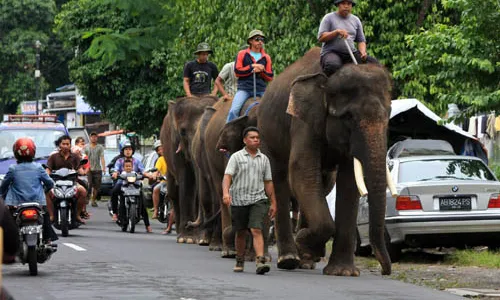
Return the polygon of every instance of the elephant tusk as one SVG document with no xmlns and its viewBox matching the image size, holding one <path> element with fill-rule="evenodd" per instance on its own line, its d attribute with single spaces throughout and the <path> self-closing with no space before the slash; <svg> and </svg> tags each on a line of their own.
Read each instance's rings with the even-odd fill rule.
<svg viewBox="0 0 500 300">
<path fill-rule="evenodd" d="M 354 172 L 356 184 L 357 185 L 360 196 L 366 196 L 368 193 L 364 180 L 364 178 L 362 166 L 361 162 L 356 158 L 354 158 Z"/>
<path fill-rule="evenodd" d="M 177 154 L 182 151 L 182 145 L 183 144 L 179 143 L 178 147 L 175 153 Z"/>
<path fill-rule="evenodd" d="M 387 185 L 389 189 L 392 196 L 393 197 L 397 197 L 398 195 L 398 193 L 395 186 L 390 172 L 386 164 L 386 169 Z"/>
</svg>

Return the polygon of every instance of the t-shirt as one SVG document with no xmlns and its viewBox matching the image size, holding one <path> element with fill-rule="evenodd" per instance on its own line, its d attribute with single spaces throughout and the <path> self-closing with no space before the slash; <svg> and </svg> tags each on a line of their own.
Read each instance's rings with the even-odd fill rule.
<svg viewBox="0 0 500 300">
<path fill-rule="evenodd" d="M 224 65 L 221 71 L 218 76 L 221 77 L 224 82 L 224 88 L 227 93 L 233 96 L 234 96 L 237 90 L 237 78 L 235 74 L 234 69 L 235 62 L 234 61 Z"/>
<path fill-rule="evenodd" d="M 91 171 L 102 171 L 101 161 L 101 157 L 103 157 L 104 153 L 104 148 L 103 146 L 98 144 L 94 147 L 93 146 L 92 148 L 90 144 L 85 146 L 84 151 L 84 152 L 88 157 L 90 163 L 90 167 Z"/>
<path fill-rule="evenodd" d="M 216 65 L 208 60 L 206 63 L 200 63 L 196 60 L 187 63 L 184 68 L 184 78 L 189 78 L 189 82 L 190 90 L 192 94 L 209 94 L 211 91 L 211 82 L 217 78 L 219 72 Z"/>
<path fill-rule="evenodd" d="M 263 55 L 259 52 L 256 52 L 250 51 L 250 55 L 254 58 L 255 61 L 258 61 L 262 56 Z"/>
<path fill-rule="evenodd" d="M 345 18 L 336 13 L 335 11 L 324 16 L 320 24 L 318 35 L 318 40 L 323 33 L 333 31 L 337 29 L 343 29 L 347 31 L 349 36 L 347 39 L 348 44 L 353 52 L 357 51 L 354 42 L 366 42 L 363 30 L 362 24 L 359 18 L 351 14 L 350 14 Z M 326 53 L 334 51 L 344 53 L 348 53 L 345 43 L 342 37 L 338 36 L 322 44 L 321 57 Z"/>
<path fill-rule="evenodd" d="M 270 181 L 272 178 L 270 163 L 269 158 L 259 150 L 258 151 L 255 157 L 252 157 L 245 148 L 231 155 L 224 174 L 232 175 L 232 183 L 230 188 L 230 192 L 232 197 L 232 206 L 244 206 L 251 205 L 262 199 L 266 199 L 264 181 Z"/>
<path fill-rule="evenodd" d="M 78 169 L 80 165 L 80 159 L 79 155 L 72 153 L 71 152 L 69 156 L 70 157 L 66 158 L 60 153 L 62 152 L 57 152 L 49 156 L 47 163 L 47 166 L 53 171 L 65 168 L 76 170 L 78 170 Z"/>
<path fill-rule="evenodd" d="M 157 160 L 155 164 L 155 168 L 161 173 L 159 174 L 166 175 L 167 171 L 167 165 L 164 156 L 160 156 Z"/>
</svg>

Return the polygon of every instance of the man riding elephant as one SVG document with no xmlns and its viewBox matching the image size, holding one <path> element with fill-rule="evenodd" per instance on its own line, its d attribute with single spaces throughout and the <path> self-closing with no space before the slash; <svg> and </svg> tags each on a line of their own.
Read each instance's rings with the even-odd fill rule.
<svg viewBox="0 0 500 300">
<path fill-rule="evenodd" d="M 226 123 L 238 117 L 242 107 L 247 99 L 252 96 L 258 97 L 262 97 L 266 88 L 266 82 L 272 81 L 274 75 L 272 67 L 272 62 L 270 56 L 264 51 L 263 46 L 265 37 L 262 31 L 258 30 L 252 30 L 247 38 L 248 48 L 240 51 L 237 56 L 234 69 L 235 73 L 238 78 L 238 89 L 233 99 L 232 105 L 228 114 Z"/>
<path fill-rule="evenodd" d="M 358 62 L 379 63 L 376 59 L 367 55 L 366 48 L 366 41 L 361 20 L 356 16 L 351 14 L 352 9 L 356 4 L 354 0 L 335 0 L 334 3 L 338 8 L 336 12 L 331 12 L 324 16 L 320 24 L 318 35 L 318 41 L 322 43 L 321 56 L 321 65 L 324 73 L 329 76 L 341 68 L 343 64 L 353 62 L 344 40 L 342 39 L 346 39 L 349 46 L 355 57 Z M 354 42 L 358 43 L 358 50 L 355 46 Z"/>
<path fill-rule="evenodd" d="M 183 86 L 187 97 L 195 96 L 200 97 L 208 95 L 216 95 L 218 90 L 216 84 L 210 93 L 211 82 L 216 80 L 219 72 L 216 65 L 208 60 L 209 55 L 213 53 L 208 43 L 203 42 L 197 45 L 197 50 L 193 53 L 198 58 L 185 64 L 184 71 Z"/>
</svg>

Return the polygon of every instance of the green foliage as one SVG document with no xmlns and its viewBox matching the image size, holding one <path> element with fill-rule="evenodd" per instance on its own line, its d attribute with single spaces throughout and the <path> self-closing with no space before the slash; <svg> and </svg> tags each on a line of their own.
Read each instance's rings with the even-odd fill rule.
<svg viewBox="0 0 500 300">
<path fill-rule="evenodd" d="M 445 263 L 457 266 L 472 266 L 492 268 L 500 268 L 500 253 L 496 252 L 485 251 L 479 252 L 472 250 L 457 250 L 445 258 Z"/>
<path fill-rule="evenodd" d="M 182 74 L 184 63 L 194 58 L 193 52 L 197 44 L 204 41 L 209 43 L 214 51 L 210 59 L 220 67 L 235 59 L 237 52 L 245 46 L 248 32 L 255 28 L 263 30 L 266 36 L 266 50 L 272 57 L 274 69 L 277 75 L 312 47 L 318 45 L 316 37 L 319 24 L 326 13 L 336 10 L 331 0 L 274 0 L 255 2 L 235 0 L 145 0 L 141 1 L 127 0 L 73 0 L 58 17 L 57 26 L 59 34 L 68 37 L 67 46 L 78 47 L 80 56 L 72 60 L 72 76 L 91 104 L 105 112 L 111 120 L 131 129 L 147 132 L 155 131 L 161 122 L 160 113 L 167 111 L 165 101 L 183 95 Z M 395 81 L 394 98 L 415 97 L 424 101 L 441 114 L 451 102 L 479 110 L 485 110 L 499 105 L 499 46 L 495 43 L 498 39 L 499 9 L 497 0 L 470 1 L 458 0 L 360 0 L 352 12 L 362 20 L 368 43 L 368 52 L 382 62 L 393 74 Z M 114 114 L 123 103 L 129 103 L 124 117 Z M 144 115 L 139 107 L 150 107 L 155 115 Z"/>
<path fill-rule="evenodd" d="M 169 89 L 164 83 L 164 70 L 166 61 L 158 58 L 157 51 L 151 51 L 153 38 L 149 33 L 154 31 L 142 30 L 152 20 L 143 17 L 146 13 L 135 12 L 136 6 L 123 6 L 126 1 L 115 7 L 111 1 L 73 0 L 63 6 L 63 11 L 56 17 L 56 31 L 59 37 L 67 37 L 65 46 L 69 48 L 78 49 L 78 55 L 70 61 L 71 78 L 86 97 L 86 101 L 95 108 L 101 110 L 107 119 L 125 129 L 135 130 L 147 135 L 158 132 L 163 118 L 167 110 L 167 97 Z M 134 34 L 144 37 L 133 38 Z"/>
<path fill-rule="evenodd" d="M 442 0 L 443 6 L 448 17 L 435 24 L 430 28 L 415 34 L 406 36 L 406 44 L 412 56 L 406 65 L 400 65 L 394 69 L 394 77 L 405 82 L 402 92 L 404 95 L 426 100 L 432 103 L 435 109 L 443 111 L 448 103 L 456 103 L 465 108 L 471 108 L 469 112 L 484 111 L 500 107 L 500 48 L 497 42 L 500 38 L 500 34 L 497 27 L 500 21 L 500 3 L 495 0 L 477 0 L 473 1 L 451 0 Z"/>
</svg>

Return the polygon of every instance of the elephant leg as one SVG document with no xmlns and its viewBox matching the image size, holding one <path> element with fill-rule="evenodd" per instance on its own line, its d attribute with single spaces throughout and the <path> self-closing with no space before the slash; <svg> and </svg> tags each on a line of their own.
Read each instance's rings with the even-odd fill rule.
<svg viewBox="0 0 500 300">
<path fill-rule="evenodd" d="M 321 156 L 319 151 L 315 151 L 309 147 L 300 147 L 292 147 L 290 159 L 290 175 L 289 173 L 290 185 L 299 203 L 301 214 L 307 221 L 307 228 L 302 227 L 296 236 L 296 242 L 301 260 L 301 268 L 311 269 L 315 267 L 315 263 L 319 261 L 325 254 L 325 244 L 332 236 L 334 232 L 334 224 L 330 215 L 326 199 L 324 193 L 324 188 L 323 177 L 321 173 L 321 161 L 316 158 Z M 311 141 L 307 141 L 306 145 L 314 145 L 312 138 Z"/>
<path fill-rule="evenodd" d="M 222 241 L 222 245 L 221 258 L 233 258 L 236 256 L 235 243 L 234 245 L 235 237 L 235 233 L 232 229 L 231 220 L 230 210 L 228 206 L 224 205 L 222 201 L 222 177 L 218 175 L 215 170 L 211 170 L 212 182 L 212 186 L 215 187 L 215 197 L 214 201 L 219 201 L 220 213 L 220 224 Z"/>
<path fill-rule="evenodd" d="M 177 243 L 189 243 L 191 244 L 195 242 L 194 233 L 194 229 L 187 229 L 186 226 L 189 220 L 192 220 L 194 217 L 194 211 L 193 207 L 196 201 L 196 188 L 192 188 L 195 186 L 195 176 L 193 171 L 190 167 L 186 166 L 179 177 L 179 203 L 180 213 L 178 227 L 178 236 Z"/>
<path fill-rule="evenodd" d="M 323 273 L 327 275 L 348 276 L 359 276 L 360 272 L 354 265 L 355 233 L 356 235 L 356 221 L 359 203 L 359 195 L 355 183 L 353 166 L 350 164 L 343 164 L 339 166 L 339 173 L 337 177 L 336 211 L 335 222 L 335 236 L 331 254 L 327 266 L 323 269 Z"/>
<path fill-rule="evenodd" d="M 277 267 L 281 269 L 296 269 L 299 265 L 299 258 L 296 246 L 294 241 L 292 232 L 289 212 L 290 190 L 287 180 L 284 176 L 275 176 L 286 172 L 279 172 L 278 168 L 273 168 L 273 181 L 275 189 L 277 205 L 277 212 L 275 218 L 275 229 L 277 238 L 278 256 Z"/>
<path fill-rule="evenodd" d="M 179 187 L 175 179 L 171 174 L 167 174 L 167 182 L 168 198 L 172 201 L 172 205 L 174 210 L 176 228 L 176 232 L 178 236 L 180 231 L 178 227 L 178 225 L 180 222 L 180 214 L 179 193 Z"/>
<path fill-rule="evenodd" d="M 211 218 L 213 214 L 211 202 L 209 188 L 206 179 L 206 177 L 201 175 L 201 171 L 197 171 L 197 175 L 199 206 L 200 213 L 205 221 Z M 202 227 L 199 232 L 198 245 L 203 246 L 209 246 L 211 237 L 213 225 L 211 224 L 205 224 L 204 225 L 202 221 Z"/>
</svg>

